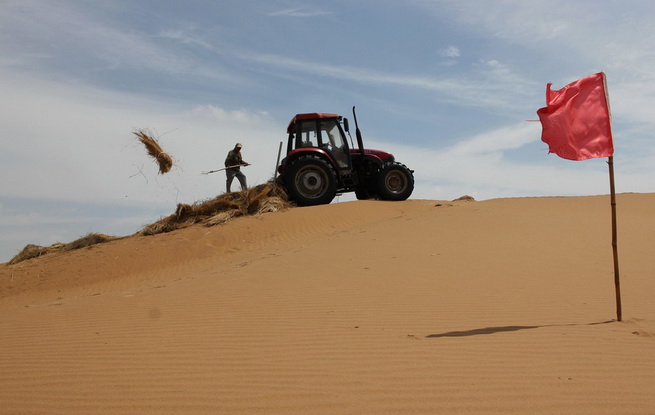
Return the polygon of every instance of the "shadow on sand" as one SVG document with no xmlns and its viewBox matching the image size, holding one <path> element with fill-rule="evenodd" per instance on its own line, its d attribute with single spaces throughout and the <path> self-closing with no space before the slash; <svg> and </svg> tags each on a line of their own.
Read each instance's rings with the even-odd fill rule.
<svg viewBox="0 0 655 415">
<path fill-rule="evenodd" d="M 427 335 L 426 338 L 458 337 L 463 337 L 481 335 L 485 335 L 505 332 L 509 332 L 532 329 L 547 327 L 556 327 L 579 326 L 588 326 L 613 323 L 616 320 L 610 320 L 606 321 L 583 324 L 571 324 L 549 325 L 521 326 L 504 326 L 480 328 L 476 329 L 461 331 L 454 331 L 436 334 Z"/>
</svg>

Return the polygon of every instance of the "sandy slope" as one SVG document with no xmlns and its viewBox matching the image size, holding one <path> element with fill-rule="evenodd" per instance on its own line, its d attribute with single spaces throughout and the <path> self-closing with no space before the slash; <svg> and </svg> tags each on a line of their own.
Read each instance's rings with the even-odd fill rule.
<svg viewBox="0 0 655 415">
<path fill-rule="evenodd" d="M 650 414 L 655 413 L 655 284 L 651 257 L 655 244 L 655 194 L 623 194 L 618 196 L 620 252 L 624 322 L 615 321 L 609 197 L 499 199 L 480 202 L 457 201 L 353 202 L 291 210 L 235 220 L 213 228 L 197 227 L 158 236 L 129 238 L 77 251 L 0 268 L 0 414 L 365 414 Z"/>
</svg>

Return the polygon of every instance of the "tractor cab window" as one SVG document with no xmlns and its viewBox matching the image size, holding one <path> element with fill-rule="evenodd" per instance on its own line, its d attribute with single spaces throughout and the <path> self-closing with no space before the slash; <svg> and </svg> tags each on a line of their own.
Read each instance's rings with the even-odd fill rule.
<svg viewBox="0 0 655 415">
<path fill-rule="evenodd" d="M 316 122 L 301 122 L 298 129 L 298 134 L 295 140 L 295 148 L 310 147 L 318 147 L 318 133 L 316 129 Z"/>
<path fill-rule="evenodd" d="M 349 164 L 347 147 L 338 124 L 335 120 L 323 120 L 319 123 L 321 132 L 321 146 L 332 154 L 339 168 L 347 168 Z"/>
<path fill-rule="evenodd" d="M 343 138 L 336 122 L 332 121 L 322 121 L 320 124 L 321 127 L 322 143 L 324 146 L 328 146 L 330 149 L 343 148 L 344 144 Z"/>
</svg>

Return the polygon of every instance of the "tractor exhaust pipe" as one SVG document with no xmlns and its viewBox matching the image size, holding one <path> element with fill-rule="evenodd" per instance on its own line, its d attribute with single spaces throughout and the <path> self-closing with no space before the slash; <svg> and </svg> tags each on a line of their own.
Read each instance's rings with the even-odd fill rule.
<svg viewBox="0 0 655 415">
<path fill-rule="evenodd" d="M 355 106 L 353 106 L 353 117 L 355 122 L 356 130 L 356 136 L 359 149 L 363 157 L 364 153 L 364 147 L 361 133 L 359 128 L 355 111 Z"/>
</svg>

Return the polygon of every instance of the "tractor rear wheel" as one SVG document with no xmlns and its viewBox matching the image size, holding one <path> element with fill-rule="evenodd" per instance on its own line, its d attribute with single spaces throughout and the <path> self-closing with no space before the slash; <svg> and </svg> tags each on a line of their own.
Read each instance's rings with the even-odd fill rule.
<svg viewBox="0 0 655 415">
<path fill-rule="evenodd" d="M 285 184 L 290 197 L 300 206 L 308 206 L 313 205 L 328 204 L 334 199 L 337 189 L 337 181 L 336 174 L 333 167 L 329 163 L 322 159 L 314 156 L 302 156 L 292 162 L 285 176 Z"/>
<path fill-rule="evenodd" d="M 413 191 L 414 185 L 414 178 L 412 172 L 403 164 L 394 162 L 383 165 L 377 176 L 377 185 L 378 193 L 381 199 L 386 200 L 400 201 L 405 200 L 410 196 Z"/>
</svg>

